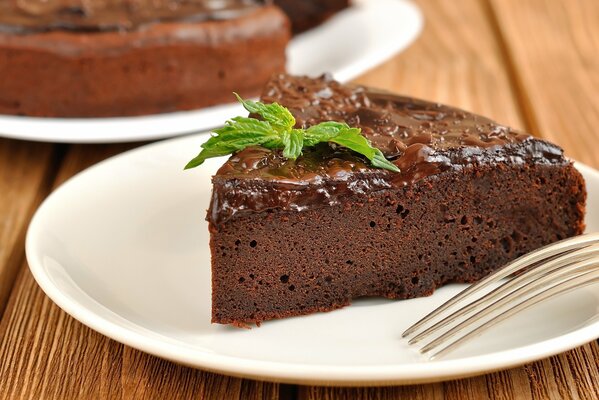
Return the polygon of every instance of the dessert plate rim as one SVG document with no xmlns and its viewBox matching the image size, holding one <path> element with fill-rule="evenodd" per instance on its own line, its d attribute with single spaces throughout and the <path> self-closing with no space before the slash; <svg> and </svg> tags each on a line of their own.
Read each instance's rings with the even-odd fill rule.
<svg viewBox="0 0 599 400">
<path fill-rule="evenodd" d="M 354 0 L 352 7 L 341 12 L 322 25 L 293 38 L 287 49 L 289 73 L 297 75 L 314 75 L 329 72 L 339 81 L 346 82 L 362 74 L 403 50 L 417 38 L 422 29 L 423 19 L 418 7 L 409 0 Z M 0 115 L 0 137 L 45 142 L 72 143 L 111 143 L 144 141 L 171 137 L 203 131 L 222 125 L 225 120 L 244 111 L 238 104 L 224 104 L 195 110 L 140 116 L 101 118 L 51 118 L 5 115 Z M 372 36 L 375 40 L 366 40 L 366 47 L 358 57 L 353 56 L 356 52 L 341 62 L 329 53 L 326 43 L 337 42 L 339 38 L 352 35 L 340 35 L 342 31 L 351 30 L 356 20 L 362 21 L 361 25 L 366 31 L 366 36 Z M 387 9 L 395 19 L 395 23 L 390 17 L 382 20 L 376 16 L 385 16 Z M 318 62 L 306 63 L 307 59 L 319 54 Z M 391 30 L 392 34 L 385 37 L 382 33 L 386 29 Z M 376 19 L 378 23 L 368 22 Z M 350 46 L 349 38 L 347 45 L 349 50 Z"/>
<path fill-rule="evenodd" d="M 66 181 L 45 200 L 36 212 L 28 229 L 26 240 L 26 255 L 31 272 L 41 288 L 57 305 L 80 322 L 106 336 L 139 350 L 186 365 L 224 374 L 264 380 L 302 384 L 366 386 L 431 382 L 465 377 L 516 366 L 560 353 L 599 338 L 599 320 L 594 319 L 583 327 L 574 328 L 571 332 L 546 340 L 507 350 L 470 357 L 429 362 L 385 365 L 324 365 L 278 361 L 255 360 L 207 351 L 184 345 L 160 332 L 154 332 L 121 317 L 102 304 L 91 298 L 74 298 L 57 285 L 57 279 L 64 281 L 64 277 L 54 277 L 46 265 L 48 261 L 40 245 L 42 238 L 47 237 L 49 231 L 42 221 L 53 205 L 65 200 L 65 195 L 72 186 L 89 178 L 91 174 L 132 157 L 142 159 L 145 152 L 158 151 L 168 152 L 169 145 L 181 146 L 202 137 L 198 135 L 155 143 L 137 148 L 105 160 L 83 171 Z M 599 181 L 599 172 L 576 161 L 576 167 L 587 176 L 592 176 Z M 77 285 L 74 281 L 68 284 Z"/>
</svg>

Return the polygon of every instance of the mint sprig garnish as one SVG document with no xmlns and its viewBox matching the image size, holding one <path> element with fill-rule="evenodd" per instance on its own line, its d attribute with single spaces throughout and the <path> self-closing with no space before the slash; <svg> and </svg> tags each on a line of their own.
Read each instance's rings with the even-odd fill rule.
<svg viewBox="0 0 599 400">
<path fill-rule="evenodd" d="M 349 127 L 346 123 L 331 121 L 323 122 L 305 129 L 295 129 L 295 119 L 288 109 L 277 103 L 266 104 L 243 99 L 235 93 L 238 100 L 248 112 L 261 116 L 262 120 L 246 117 L 236 117 L 226 122 L 225 126 L 214 130 L 214 135 L 203 144 L 201 152 L 185 166 L 186 170 L 202 164 L 207 159 L 232 154 L 251 146 L 260 146 L 271 149 L 283 149 L 283 157 L 290 159 L 295 159 L 300 156 L 305 147 L 311 147 L 324 142 L 332 143 L 349 149 L 366 157 L 376 167 L 390 170 L 396 172 L 400 172 L 398 167 L 386 159 L 380 150 L 371 146 L 369 142 L 361 133 L 361 129 Z"/>
</svg>

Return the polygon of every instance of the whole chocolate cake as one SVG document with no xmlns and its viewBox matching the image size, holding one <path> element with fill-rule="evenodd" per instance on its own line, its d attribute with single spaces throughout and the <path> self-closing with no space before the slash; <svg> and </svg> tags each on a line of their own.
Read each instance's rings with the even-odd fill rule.
<svg viewBox="0 0 599 400">
<path fill-rule="evenodd" d="M 243 326 L 265 320 L 336 309 L 349 304 L 354 297 L 377 296 L 400 299 L 429 295 L 438 287 L 449 282 L 473 282 L 527 251 L 582 232 L 586 193 L 583 178 L 557 146 L 460 109 L 357 86 L 344 86 L 326 77 L 317 79 L 278 75 L 267 84 L 262 95 L 263 102 L 277 102 L 288 108 L 296 119 L 296 127 L 305 128 L 327 120 L 344 121 L 357 128 L 398 167 L 400 173 L 374 168 L 358 154 L 325 143 L 306 150 L 295 160 L 285 159 L 280 151 L 251 146 L 233 155 L 213 178 L 213 193 L 208 218 L 211 235 L 213 302 L 212 322 Z"/>
<path fill-rule="evenodd" d="M 256 95 L 272 73 L 285 71 L 285 48 L 290 36 L 289 20 L 278 7 L 265 5 L 257 0 L 25 0 L 7 0 L 0 3 L 0 113 L 37 116 L 68 117 L 93 117 L 147 114 L 191 109 L 229 102 L 231 91 L 235 90 L 246 96 Z"/>
</svg>

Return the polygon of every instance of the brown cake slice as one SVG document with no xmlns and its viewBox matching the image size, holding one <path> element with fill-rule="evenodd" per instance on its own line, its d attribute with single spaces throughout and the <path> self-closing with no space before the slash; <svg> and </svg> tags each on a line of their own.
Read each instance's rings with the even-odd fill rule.
<svg viewBox="0 0 599 400">
<path fill-rule="evenodd" d="M 257 96 L 271 74 L 285 70 L 285 49 L 290 36 L 289 20 L 277 6 L 266 6 L 260 0 L 230 0 L 215 2 L 200 0 L 19 0 L 2 0 L 0 6 L 0 114 L 60 117 L 99 117 L 149 114 L 193 109 L 230 102 L 230 92 L 237 91 L 244 96 Z"/>
<path fill-rule="evenodd" d="M 262 101 L 279 103 L 289 108 L 301 128 L 329 120 L 343 121 L 362 130 L 363 134 L 402 170 L 398 173 L 371 167 L 359 154 L 325 144 L 306 150 L 296 161 L 284 159 L 279 152 L 256 147 L 248 148 L 232 156 L 213 177 L 213 197 L 207 217 L 211 233 L 213 322 L 239 325 L 339 308 L 362 296 L 380 296 L 399 300 L 432 294 L 435 288 L 450 282 L 474 282 L 513 259 L 536 248 L 582 232 L 586 193 L 583 178 L 558 146 L 456 108 L 357 86 L 345 86 L 325 77 L 314 79 L 282 75 L 274 77 L 263 90 Z"/>
</svg>

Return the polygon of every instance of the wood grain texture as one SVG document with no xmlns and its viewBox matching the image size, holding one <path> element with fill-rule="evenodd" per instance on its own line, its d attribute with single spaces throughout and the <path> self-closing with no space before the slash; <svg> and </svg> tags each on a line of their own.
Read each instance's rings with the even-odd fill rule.
<svg viewBox="0 0 599 400">
<path fill-rule="evenodd" d="M 27 224 L 35 208 L 50 190 L 87 166 L 132 147 L 128 145 L 76 146 L 46 145 L 0 140 L 0 325 L 0 399 L 159 399 L 166 398 L 214 399 L 466 399 L 599 399 L 599 346 L 595 342 L 557 356 L 521 367 L 472 378 L 433 384 L 382 388 L 333 388 L 283 385 L 233 378 L 180 366 L 137 351 L 98 334 L 78 323 L 52 303 L 35 283 L 24 260 L 23 241 Z M 599 123 L 598 91 L 599 87 L 599 2 L 593 0 L 565 2 L 550 0 L 465 0 L 457 2 L 422 0 L 420 4 L 427 20 L 424 33 L 412 47 L 392 60 L 357 80 L 362 83 L 424 98 L 452 104 L 547 138 L 562 145 L 570 155 L 599 168 L 596 127 Z"/>
<path fill-rule="evenodd" d="M 599 1 L 574 0 L 565 2 L 550 0 L 489 0 L 493 17 L 506 54 L 506 60 L 512 71 L 524 113 L 533 133 L 560 144 L 570 156 L 595 167 L 599 167 L 599 56 Z"/>
<path fill-rule="evenodd" d="M 520 367 L 476 377 L 433 384 L 374 388 L 300 387 L 298 399 L 307 400 L 329 400 L 378 399 L 382 400 L 419 399 L 434 400 L 491 399 L 495 400 L 530 399 L 540 400 L 551 399 L 599 399 L 599 346 L 593 343 L 547 359 Z"/>
<path fill-rule="evenodd" d="M 109 340 L 78 323 L 57 307 L 38 287 L 25 264 L 20 272 L 18 280 L 7 308 L 5 317 L 0 324 L 0 378 L 0 399 L 27 399 L 119 398 L 121 393 L 120 376 L 119 372 L 121 365 L 119 354 L 122 350 L 121 345 Z"/>
<path fill-rule="evenodd" d="M 23 257 L 18 279 L 16 283 L 0 325 L 0 398 L 10 399 L 15 398 L 107 398 L 109 394 L 118 398 L 120 394 L 120 374 L 122 346 L 90 330 L 77 322 L 57 307 L 38 287 L 29 271 Z M 112 146 L 96 147 L 72 146 L 62 161 L 57 177 L 48 178 L 48 190 L 56 187 L 71 175 L 109 155 L 122 151 L 122 147 L 116 146 L 111 150 Z"/>
<path fill-rule="evenodd" d="M 546 138 L 564 146 L 569 155 L 596 166 L 598 134 L 586 125 L 599 113 L 596 80 L 599 71 L 597 54 L 599 18 L 587 18 L 587 22 L 596 26 L 576 27 L 576 17 L 589 10 L 569 11 L 566 17 L 562 16 L 555 62 L 560 57 L 572 58 L 564 63 L 577 78 L 569 80 L 540 79 L 544 72 L 535 75 L 536 69 L 543 69 L 544 45 L 550 53 L 556 44 L 548 45 L 542 39 L 556 40 L 551 21 L 544 21 L 536 1 L 493 1 L 493 9 L 488 2 L 472 1 L 448 2 L 440 1 L 418 1 L 424 13 L 426 24 L 422 37 L 412 47 L 389 62 L 358 79 L 360 83 L 386 88 L 401 93 L 447 103 L 491 117 L 498 121 Z M 599 398 L 598 345 L 594 342 L 564 354 L 521 367 L 473 378 L 434 384 L 374 389 L 304 387 L 299 392 L 300 399 L 400 399 L 404 398 L 449 399 L 592 399 Z M 585 121 L 571 121 L 571 109 L 577 107 L 578 101 L 589 114 Z M 561 9 L 571 5 L 548 0 L 543 2 L 556 20 Z M 531 43 L 527 23 L 533 17 L 538 24 Z M 569 105 L 563 108 L 559 98 L 547 99 L 563 92 L 573 91 L 566 95 Z M 530 46 L 534 47 L 536 65 L 526 57 Z M 582 7 L 593 8 L 592 16 L 598 16 L 594 9 L 598 2 L 587 1 Z M 567 48 L 571 38 L 578 40 L 575 46 Z M 581 30 L 597 30 L 592 34 L 584 36 Z M 504 19 L 498 19 L 497 7 L 502 10 Z M 579 99 L 575 91 L 585 86 Z M 522 10 L 523 5 L 528 12 L 535 15 L 527 16 Z M 503 37 L 508 29 L 512 36 Z"/>
<path fill-rule="evenodd" d="M 518 107 L 517 96 L 510 82 L 510 77 L 505 67 L 501 47 L 489 22 L 488 10 L 479 0 L 462 0 L 458 2 L 451 2 L 440 0 L 427 0 L 418 2 L 424 15 L 425 24 L 422 34 L 412 46 L 388 62 L 357 79 L 358 83 L 382 88 L 399 93 L 448 104 L 490 117 L 502 123 L 521 129 L 527 128 Z"/>
<path fill-rule="evenodd" d="M 170 398 L 175 394 L 177 398 L 194 399 L 257 399 L 265 400 L 278 398 L 278 385 L 270 383 L 260 382 L 224 376 L 181 366 L 126 347 L 123 359 L 123 380 L 125 399 L 163 399 Z"/>
<path fill-rule="evenodd" d="M 0 325 L 0 399 L 139 399 L 181 398 L 187 399 L 278 399 L 278 385 L 223 376 L 180 366 L 137 351 L 107 338 L 82 325 L 57 307 L 38 287 L 23 260 L 19 275 Z M 64 159 L 56 178 L 55 187 L 79 171 L 109 156 L 127 150 L 132 145 L 104 145 L 100 146 L 73 146 Z"/>
<path fill-rule="evenodd" d="M 4 139 L 0 139 L 0 317 L 2 316 L 6 303 L 15 280 L 24 255 L 24 239 L 27 225 L 33 212 L 44 197 L 48 194 L 49 188 L 45 182 L 55 174 L 54 156 L 59 152 L 54 145 L 40 144 Z"/>
</svg>

